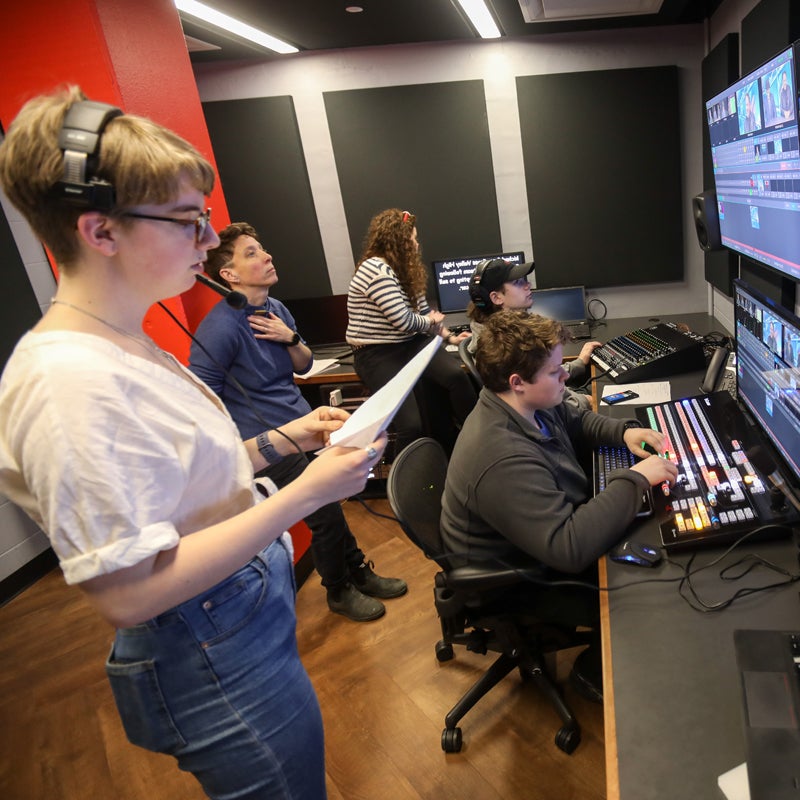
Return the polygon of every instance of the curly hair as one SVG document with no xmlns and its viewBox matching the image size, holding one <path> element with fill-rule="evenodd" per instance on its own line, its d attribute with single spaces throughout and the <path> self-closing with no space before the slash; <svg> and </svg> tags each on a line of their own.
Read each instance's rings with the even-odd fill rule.
<svg viewBox="0 0 800 800">
<path fill-rule="evenodd" d="M 414 310 L 418 309 L 418 299 L 425 294 L 428 282 L 427 270 L 421 260 L 419 250 L 412 241 L 411 236 L 416 224 L 415 214 L 395 208 L 391 208 L 380 212 L 372 218 L 364 241 L 362 253 L 359 264 L 370 257 L 379 257 L 385 260 L 394 271 Z"/>
<path fill-rule="evenodd" d="M 474 302 L 470 300 L 466 310 L 466 314 L 469 319 L 479 323 L 483 325 L 491 315 L 501 307 L 492 303 L 491 308 L 483 309 L 477 307 Z"/>
<path fill-rule="evenodd" d="M 524 381 L 531 382 L 549 357 L 555 347 L 568 341 L 569 336 L 562 323 L 524 311 L 501 310 L 489 316 L 478 340 L 475 357 L 476 367 L 486 388 L 497 393 L 508 391 L 510 375 L 517 373 Z"/>
<path fill-rule="evenodd" d="M 233 222 L 217 233 L 220 240 L 220 246 L 208 251 L 205 267 L 206 272 L 216 281 L 230 288 L 229 282 L 219 273 L 232 262 L 235 244 L 240 236 L 250 236 L 260 242 L 256 229 L 247 222 Z"/>
<path fill-rule="evenodd" d="M 64 178 L 64 155 L 59 143 L 59 134 L 67 112 L 76 103 L 87 99 L 79 86 L 69 86 L 53 94 L 36 97 L 25 104 L 11 124 L 4 142 L 0 147 L 0 183 L 11 201 L 21 212 L 41 240 L 49 247 L 60 267 L 70 268 L 78 257 L 79 247 L 75 231 L 78 217 L 87 210 L 70 204 L 52 190 Z M 95 176 L 111 183 L 115 188 L 116 204 L 111 216 L 120 215 L 120 225 L 127 224 L 122 215 L 126 207 L 150 203 L 159 204 L 168 202 L 180 192 L 184 180 L 207 196 L 214 187 L 213 167 L 193 146 L 173 132 L 146 118 L 125 114 L 112 119 L 103 130 Z"/>
</svg>

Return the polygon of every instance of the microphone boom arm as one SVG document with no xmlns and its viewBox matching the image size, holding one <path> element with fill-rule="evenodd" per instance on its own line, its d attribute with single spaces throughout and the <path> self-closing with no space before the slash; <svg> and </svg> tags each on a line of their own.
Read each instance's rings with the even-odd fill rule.
<svg viewBox="0 0 800 800">
<path fill-rule="evenodd" d="M 247 297 L 243 293 L 229 289 L 229 288 L 213 280 L 202 273 L 197 273 L 195 277 L 197 281 L 211 289 L 225 298 L 226 303 L 233 308 L 240 309 L 244 308 L 247 304 Z"/>
</svg>

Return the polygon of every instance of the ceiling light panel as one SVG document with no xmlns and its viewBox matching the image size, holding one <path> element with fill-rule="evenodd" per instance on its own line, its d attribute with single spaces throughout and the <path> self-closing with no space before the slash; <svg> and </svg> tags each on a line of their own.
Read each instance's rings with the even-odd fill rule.
<svg viewBox="0 0 800 800">
<path fill-rule="evenodd" d="M 297 48 L 269 34 L 194 0 L 174 0 L 176 8 L 181 12 L 197 19 L 201 20 L 274 52 L 285 54 L 300 52 Z"/>
<path fill-rule="evenodd" d="M 538 22 L 547 22 L 582 19 L 590 19 L 657 14 L 663 4 L 663 0 L 518 0 L 525 21 L 529 23 Z"/>
<path fill-rule="evenodd" d="M 488 9 L 484 0 L 456 0 L 469 19 L 475 29 L 482 38 L 499 38 L 501 33 Z"/>
</svg>

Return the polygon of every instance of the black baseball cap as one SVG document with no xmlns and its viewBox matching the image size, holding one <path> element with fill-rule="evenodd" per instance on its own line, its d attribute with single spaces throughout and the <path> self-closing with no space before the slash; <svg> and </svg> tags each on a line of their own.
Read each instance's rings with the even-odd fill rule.
<svg viewBox="0 0 800 800">
<path fill-rule="evenodd" d="M 531 273 L 535 266 L 534 262 L 514 263 L 499 259 L 493 259 L 477 267 L 476 272 L 481 271 L 480 285 L 489 292 L 497 290 L 505 283 L 525 277 Z"/>
</svg>

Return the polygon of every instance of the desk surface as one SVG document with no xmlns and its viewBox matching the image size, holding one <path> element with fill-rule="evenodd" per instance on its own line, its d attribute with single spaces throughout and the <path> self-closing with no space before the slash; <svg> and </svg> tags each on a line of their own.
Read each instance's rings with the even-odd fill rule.
<svg viewBox="0 0 800 800">
<path fill-rule="evenodd" d="M 711 330 L 710 324 L 714 319 L 705 314 L 687 314 L 685 315 L 656 316 L 600 320 L 592 324 L 592 340 L 605 341 L 638 328 L 648 327 L 659 322 L 683 322 L 694 330 Z M 360 380 L 354 370 L 352 354 L 334 366 L 309 378 L 297 378 L 296 382 L 301 385 L 356 382 Z M 564 357 L 575 358 L 587 340 L 577 340 L 564 345 Z M 323 351 L 316 356 L 322 358 L 327 357 Z M 454 358 L 459 358 L 457 351 L 451 351 Z"/>
<path fill-rule="evenodd" d="M 606 729 L 607 798 L 629 800 L 720 797 L 716 777 L 745 761 L 741 694 L 733 644 L 733 631 L 738 628 L 800 629 L 800 606 L 797 583 L 740 599 L 723 611 L 705 613 L 694 610 L 678 595 L 678 582 L 643 582 L 679 577 L 681 569 L 666 562 L 651 570 L 619 564 L 602 559 L 600 566 L 601 581 L 613 591 L 601 593 Z M 733 583 L 719 580 L 719 567 L 699 573 L 693 579 L 699 594 L 710 604 L 726 599 L 741 587 L 765 585 L 781 579 L 773 573 L 753 574 Z M 788 539 L 740 546 L 724 563 L 753 551 L 795 573 L 798 567 L 797 544 Z M 697 395 L 701 373 L 691 373 L 671 378 L 672 397 Z M 655 519 L 635 523 L 629 531 L 631 536 L 654 545 L 661 544 Z M 721 547 L 697 550 L 694 567 L 706 564 L 725 550 Z M 697 332 L 711 331 L 712 318 L 691 320 L 692 314 L 682 318 Z M 690 553 L 669 556 L 674 562 L 687 563 Z M 630 415 L 630 410 L 603 407 L 608 413 Z"/>
</svg>

